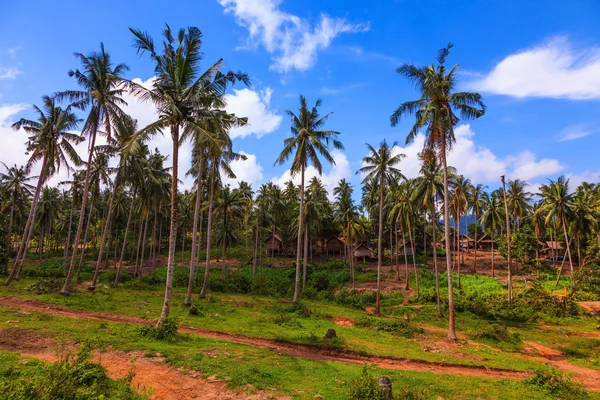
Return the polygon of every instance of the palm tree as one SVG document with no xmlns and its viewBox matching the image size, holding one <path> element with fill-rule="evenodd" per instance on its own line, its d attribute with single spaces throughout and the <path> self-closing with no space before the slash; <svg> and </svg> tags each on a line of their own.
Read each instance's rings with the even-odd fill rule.
<svg viewBox="0 0 600 400">
<path fill-rule="evenodd" d="M 169 128 L 173 146 L 172 159 L 173 165 L 171 191 L 171 208 L 168 261 L 164 304 L 157 326 L 162 326 L 170 313 L 172 290 L 172 280 L 174 267 L 178 224 L 178 173 L 179 149 L 182 137 L 181 133 L 198 136 L 203 136 L 210 141 L 214 141 L 214 135 L 198 123 L 200 114 L 203 118 L 211 118 L 220 112 L 204 106 L 207 99 L 222 96 L 229 83 L 241 81 L 248 85 L 249 79 L 246 74 L 229 72 L 224 74 L 220 71 L 223 66 L 223 61 L 219 60 L 203 73 L 199 74 L 200 63 L 203 57 L 201 50 L 202 40 L 202 32 L 196 27 L 190 27 L 186 30 L 181 28 L 175 37 L 170 27 L 166 24 L 162 53 L 155 46 L 154 41 L 147 33 L 129 28 L 135 38 L 134 45 L 139 52 L 148 52 L 154 65 L 156 77 L 149 91 L 140 85 L 129 83 L 133 94 L 144 100 L 150 100 L 159 112 L 159 119 L 140 131 L 145 134 L 155 134 Z M 209 106 L 214 103 L 209 101 Z"/>
<path fill-rule="evenodd" d="M 295 304 L 299 301 L 301 277 L 301 244 L 303 225 L 303 218 L 305 186 L 305 171 L 309 164 L 313 165 L 319 174 L 322 174 L 322 164 L 319 158 L 319 154 L 331 164 L 335 165 L 335 162 L 329 151 L 330 141 L 335 149 L 342 150 L 344 145 L 337 139 L 339 132 L 321 129 L 331 114 L 331 113 L 321 116 L 317 108 L 321 105 L 321 100 L 317 100 L 314 107 L 309 109 L 305 96 L 300 95 L 300 106 L 297 115 L 289 110 L 285 111 L 291 118 L 292 122 L 291 129 L 292 136 L 284 140 L 284 148 L 274 163 L 282 165 L 294 154 L 290 171 L 292 175 L 300 174 L 301 178 L 300 187 L 300 197 L 296 260 L 296 274 L 294 295 L 293 300 Z"/>
<path fill-rule="evenodd" d="M 581 239 L 584 238 L 593 232 L 597 220 L 598 222 L 598 214 L 595 208 L 597 206 L 596 202 L 594 186 L 584 181 L 580 186 L 576 188 L 575 195 L 571 206 L 573 213 L 572 228 L 576 238 L 578 264 L 581 266 L 583 260 L 581 250 Z"/>
<path fill-rule="evenodd" d="M 494 250 L 493 241 L 495 237 L 495 233 L 500 230 L 505 217 L 505 215 L 498 191 L 494 191 L 491 195 L 484 192 L 482 196 L 482 202 L 484 211 L 477 223 L 482 223 L 487 233 L 489 233 L 492 239 L 492 249 L 491 247 L 492 255 L 492 277 L 495 277 L 494 262 Z"/>
<path fill-rule="evenodd" d="M 406 143 L 412 142 L 424 126 L 426 138 L 425 147 L 429 149 L 437 150 L 442 163 L 444 175 L 444 217 L 446 244 L 450 241 L 448 177 L 447 158 L 447 152 L 455 141 L 453 128 L 460 120 L 456 114 L 456 109 L 463 119 L 471 119 L 478 118 L 484 115 L 485 109 L 482 98 L 478 93 L 460 92 L 454 92 L 458 64 L 448 71 L 444 65 L 453 46 L 451 42 L 447 47 L 440 50 L 436 59 L 439 65 L 435 66 L 417 67 L 410 64 L 404 64 L 397 69 L 398 73 L 413 82 L 420 93 L 419 100 L 405 102 L 394 111 L 390 118 L 392 126 L 396 126 L 402 117 L 415 114 L 416 120 L 407 137 Z M 448 275 L 448 288 L 449 324 L 448 339 L 456 339 L 454 316 L 454 300 L 452 286 L 452 268 L 450 260 L 447 254 L 446 259 Z"/>
<path fill-rule="evenodd" d="M 227 247 L 230 243 L 235 243 L 237 239 L 231 226 L 231 224 L 240 218 L 243 214 L 244 199 L 241 192 L 236 189 L 232 190 L 231 190 L 228 184 L 221 191 L 220 195 L 217 200 L 214 212 L 216 217 L 221 218 L 222 223 L 221 228 L 221 234 L 219 240 L 222 245 L 222 280 L 225 276 L 225 262 Z"/>
<path fill-rule="evenodd" d="M 473 264 L 472 271 L 474 274 L 476 271 L 477 256 L 478 238 L 478 234 L 480 226 L 479 220 L 480 222 L 481 215 L 484 210 L 483 196 L 485 192 L 486 186 L 482 184 L 475 185 L 471 185 L 470 190 L 468 196 L 469 207 L 474 215 L 477 226 L 475 232 L 474 238 L 475 244 Z"/>
<path fill-rule="evenodd" d="M 405 178 L 396 167 L 405 156 L 403 153 L 394 154 L 393 149 L 397 144 L 395 141 L 390 148 L 385 139 L 380 145 L 379 150 L 367 143 L 367 147 L 370 153 L 362 159 L 364 166 L 356 173 L 361 173 L 365 175 L 362 183 L 369 182 L 376 183 L 379 188 L 379 203 L 378 248 L 377 290 L 376 305 L 376 314 L 380 314 L 380 291 L 381 269 L 383 258 L 383 250 L 382 246 L 383 234 L 383 209 L 385 188 L 394 183 Z"/>
<path fill-rule="evenodd" d="M 82 141 L 81 137 L 70 132 L 76 128 L 80 121 L 69 107 L 63 109 L 57 106 L 54 98 L 43 96 L 43 107 L 33 106 L 38 117 L 37 121 L 22 119 L 11 126 L 16 130 L 24 129 L 29 135 L 27 146 L 27 152 L 30 157 L 25 167 L 26 171 L 30 171 L 33 165 L 41 159 L 42 163 L 34 196 L 32 200 L 32 204 L 12 270 L 4 284 L 9 284 L 20 271 L 27 253 L 27 245 L 31 239 L 31 235 L 33 231 L 33 222 L 37 212 L 38 201 L 42 187 L 52 175 L 59 171 L 62 165 L 70 170 L 69 161 L 78 166 L 83 163 L 72 145 Z"/>
<path fill-rule="evenodd" d="M 59 190 L 55 187 L 45 187 L 42 192 L 37 209 L 39 234 L 39 259 L 42 259 L 46 234 L 48 235 L 48 240 L 51 233 L 52 225 L 58 217 L 61 209 L 61 199 Z"/>
<path fill-rule="evenodd" d="M 344 177 L 333 190 L 333 194 L 336 196 L 336 200 L 333 211 L 334 217 L 334 222 L 338 224 L 341 228 L 347 243 L 350 272 L 353 289 L 355 284 L 354 278 L 353 247 L 354 241 L 357 237 L 356 233 L 358 228 L 357 222 L 359 214 L 359 208 L 352 199 L 353 189 L 350 183 Z"/>
<path fill-rule="evenodd" d="M 452 179 L 453 190 L 452 191 L 452 200 L 449 206 L 452 208 L 453 212 L 454 223 L 456 228 L 456 245 L 457 253 L 456 257 L 457 271 L 457 287 L 461 289 L 461 267 L 462 261 L 460 255 L 461 251 L 460 228 L 461 217 L 467 213 L 468 207 L 468 195 L 470 190 L 471 184 L 470 180 L 459 174 Z M 450 246 L 448 242 L 448 250 Z"/>
<path fill-rule="evenodd" d="M 519 179 L 508 181 L 507 200 L 510 217 L 513 218 L 513 226 L 515 231 L 519 229 L 522 218 L 526 216 L 530 209 L 531 194 L 526 191 L 527 183 Z"/>
<path fill-rule="evenodd" d="M 120 107 L 127 104 L 122 98 L 124 90 L 122 86 L 123 79 L 122 75 L 129 68 L 124 64 L 113 65 L 109 54 L 105 52 L 104 45 L 100 44 L 100 53 L 95 52 L 87 56 L 80 53 L 74 54 L 82 65 L 82 70 L 70 70 L 68 74 L 76 79 L 82 90 L 63 91 L 57 95 L 57 99 L 66 99 L 73 102 L 75 106 L 82 109 L 89 108 L 90 110 L 82 131 L 82 135 L 88 135 L 90 140 L 87 165 L 91 167 L 95 151 L 95 144 L 98 131 L 103 128 L 108 138 L 111 138 L 111 129 L 114 122 L 125 116 Z M 78 225 L 74 240 L 74 248 L 64 284 L 60 293 L 69 296 L 72 277 L 74 271 L 76 255 L 83 231 L 89 189 L 90 191 L 91 170 L 87 168 L 84 183 L 84 193 L 81 205 Z"/>
<path fill-rule="evenodd" d="M 572 278 L 574 272 L 570 248 L 570 241 L 567 230 L 567 223 L 575 218 L 573 207 L 574 194 L 569 192 L 569 180 L 562 175 L 555 180 L 549 179 L 549 184 L 541 185 L 540 192 L 542 197 L 541 204 L 541 208 L 546 214 L 546 224 L 548 224 L 553 217 L 557 218 L 558 222 L 562 228 L 565 239 Z M 557 283 L 560 278 L 560 271 L 557 280 Z"/>
<path fill-rule="evenodd" d="M 10 247 L 12 248 L 14 243 L 13 232 L 13 223 L 15 219 L 15 207 L 19 215 L 23 214 L 23 208 L 35 189 L 32 185 L 27 182 L 37 177 L 29 175 L 24 166 L 17 167 L 16 163 L 13 167 L 8 167 L 5 163 L 0 162 L 6 169 L 6 173 L 0 173 L 0 189 L 4 191 L 7 195 L 7 204 L 2 207 L 4 210 L 6 206 L 10 206 L 10 213 L 8 231 L 8 235 L 10 238 Z"/>
</svg>

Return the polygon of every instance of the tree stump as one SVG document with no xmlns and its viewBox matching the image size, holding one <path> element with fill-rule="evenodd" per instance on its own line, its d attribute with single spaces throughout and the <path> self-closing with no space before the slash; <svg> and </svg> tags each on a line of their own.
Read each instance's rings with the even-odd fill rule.
<svg viewBox="0 0 600 400">
<path fill-rule="evenodd" d="M 192 315 L 196 315 L 198 314 L 198 310 L 196 306 L 195 305 L 191 305 L 189 310 L 189 314 Z"/>
<path fill-rule="evenodd" d="M 379 377 L 377 380 L 377 384 L 382 393 L 383 397 L 381 398 L 386 399 L 392 399 L 392 384 L 391 380 L 387 377 L 383 376 L 384 377 Z"/>
<path fill-rule="evenodd" d="M 325 335 L 325 338 L 328 339 L 332 339 L 337 338 L 337 335 L 335 330 L 333 329 L 328 329 Z"/>
</svg>

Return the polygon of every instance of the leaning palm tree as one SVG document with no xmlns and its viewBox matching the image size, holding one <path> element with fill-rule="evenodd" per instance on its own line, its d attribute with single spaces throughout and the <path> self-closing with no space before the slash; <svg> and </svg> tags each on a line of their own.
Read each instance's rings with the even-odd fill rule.
<svg viewBox="0 0 600 400">
<path fill-rule="evenodd" d="M 369 182 L 376 183 L 379 189 L 379 214 L 378 237 L 378 257 L 377 280 L 376 314 L 380 314 L 380 291 L 381 269 L 383 258 L 383 249 L 382 245 L 383 235 L 383 213 L 384 195 L 386 187 L 400 180 L 405 178 L 396 166 L 407 156 L 401 153 L 394 154 L 393 148 L 398 144 L 395 141 L 390 147 L 385 140 L 380 145 L 379 150 L 367 143 L 367 147 L 370 153 L 362 159 L 364 165 L 357 173 L 364 174 L 363 183 Z"/>
<path fill-rule="evenodd" d="M 70 131 L 76 129 L 80 121 L 69 107 L 63 109 L 57 106 L 54 98 L 43 96 L 43 107 L 33 106 L 38 117 L 37 121 L 22 119 L 11 126 L 16 130 L 23 129 L 30 135 L 27 144 L 27 151 L 30 157 L 26 165 L 26 171 L 30 171 L 33 165 L 41 160 L 42 164 L 38 177 L 38 181 L 32 201 L 31 209 L 27 220 L 13 267 L 5 283 L 9 284 L 19 273 L 27 253 L 28 244 L 31 239 L 31 235 L 33 231 L 33 222 L 37 212 L 37 205 L 42 187 L 63 165 L 70 170 L 69 161 L 77 166 L 82 165 L 82 161 L 74 149 L 73 144 L 80 143 L 83 139 Z"/>
<path fill-rule="evenodd" d="M 90 140 L 87 165 L 91 165 L 95 154 L 95 145 L 98 132 L 103 128 L 108 138 L 111 138 L 111 130 L 114 122 L 125 116 L 120 107 L 127 104 L 122 98 L 124 90 L 122 86 L 124 72 L 129 68 L 124 64 L 113 65 L 109 54 L 105 52 L 104 45 L 100 44 L 100 52 L 95 52 L 87 56 L 80 53 L 74 54 L 82 64 L 82 70 L 69 70 L 69 76 L 75 78 L 82 90 L 69 90 L 57 94 L 57 98 L 72 101 L 76 107 L 83 109 L 89 108 L 89 114 L 82 131 L 82 135 L 88 135 Z M 60 293 L 69 296 L 76 259 L 77 251 L 84 228 L 85 212 L 87 206 L 88 194 L 90 190 L 91 170 L 87 168 L 84 183 L 84 193 L 81 206 L 78 224 L 73 244 L 74 248 L 64 284 Z"/>
<path fill-rule="evenodd" d="M 450 219 L 448 184 L 447 153 L 455 141 L 454 127 L 460 120 L 456 113 L 460 114 L 463 119 L 472 119 L 484 116 L 485 110 L 481 95 L 477 93 L 461 92 L 454 92 L 456 81 L 455 73 L 458 68 L 458 64 L 448 71 L 444 66 L 453 46 L 451 42 L 447 47 L 440 50 L 436 58 L 438 65 L 419 67 L 409 64 L 404 64 L 397 69 L 398 73 L 413 82 L 420 94 L 419 100 L 405 102 L 396 109 L 390 117 L 391 125 L 396 126 L 404 116 L 416 115 L 416 121 L 408 134 L 406 142 L 410 143 L 416 138 L 421 129 L 425 128 L 425 147 L 438 151 L 442 163 L 444 175 L 444 210 L 445 240 L 448 244 L 450 240 L 450 232 L 449 217 Z M 452 285 L 452 268 L 450 259 L 447 254 L 446 259 L 448 275 L 448 291 L 449 323 L 448 338 L 456 339 L 454 316 L 454 301 Z"/>
<path fill-rule="evenodd" d="M 330 142 L 335 149 L 343 150 L 343 145 L 337 138 L 339 132 L 321 129 L 331 114 L 331 113 L 321 116 L 317 108 L 321 105 L 321 100 L 317 100 L 314 107 L 309 109 L 305 96 L 300 95 L 300 107 L 297 115 L 289 110 L 285 111 L 291 118 L 292 122 L 291 129 L 292 136 L 284 140 L 284 147 L 274 163 L 281 165 L 293 156 L 292 164 L 290 170 L 292 175 L 300 174 L 301 179 L 300 186 L 300 197 L 296 260 L 296 276 L 293 300 L 295 304 L 299 301 L 301 278 L 301 242 L 303 230 L 303 218 L 305 187 L 305 170 L 311 163 L 320 175 L 322 171 L 322 165 L 319 155 L 335 166 L 335 162 L 329 151 Z"/>
<path fill-rule="evenodd" d="M 138 51 L 148 53 L 154 65 L 156 77 L 150 90 L 131 82 L 129 84 L 133 94 L 144 100 L 150 100 L 158 110 L 159 119 L 140 131 L 143 134 L 156 134 L 169 128 L 172 140 L 172 159 L 173 165 L 171 191 L 169 247 L 164 305 L 156 326 L 162 326 L 170 313 L 172 290 L 172 280 L 175 258 L 178 221 L 178 177 L 179 149 L 183 133 L 201 135 L 211 142 L 215 136 L 198 123 L 198 117 L 211 118 L 217 113 L 211 108 L 205 107 L 206 99 L 215 96 L 222 96 L 229 84 L 240 80 L 248 85 L 249 79 L 246 74 L 229 72 L 224 74 L 220 71 L 223 66 L 223 60 L 219 60 L 203 73 L 199 73 L 200 63 L 203 57 L 201 50 L 202 40 L 202 32 L 196 27 L 178 30 L 176 37 L 167 24 L 163 34 L 164 38 L 162 51 L 156 47 L 153 39 L 146 33 L 139 30 L 130 29 L 135 38 L 134 45 Z"/>
</svg>

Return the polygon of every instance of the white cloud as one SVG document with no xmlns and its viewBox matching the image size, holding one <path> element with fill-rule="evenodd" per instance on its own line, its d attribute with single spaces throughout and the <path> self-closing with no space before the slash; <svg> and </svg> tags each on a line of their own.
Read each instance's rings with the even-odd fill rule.
<svg viewBox="0 0 600 400">
<path fill-rule="evenodd" d="M 468 88 L 490 93 L 507 95 L 521 98 L 534 97 L 562 98 L 579 100 L 600 99 L 600 47 L 577 48 L 570 43 L 566 37 L 558 36 L 542 44 L 508 56 L 501 61 L 487 74 L 480 78 L 467 83 Z"/>
<path fill-rule="evenodd" d="M 216 0 L 224 7 L 226 12 L 234 15 L 238 24 L 248 29 L 250 34 L 247 46 L 262 45 L 271 55 L 273 62 L 270 69 L 280 72 L 287 72 L 295 69 L 302 71 L 306 70 L 315 64 L 318 51 L 327 48 L 335 37 L 342 33 L 350 33 L 363 32 L 369 29 L 368 24 L 351 24 L 344 19 L 321 14 L 318 23 L 314 26 L 307 20 L 279 10 L 280 0 Z"/>
<path fill-rule="evenodd" d="M 0 160 L 9 166 L 16 164 L 19 166 L 26 164 L 28 158 L 25 154 L 26 149 L 27 133 L 22 130 L 16 131 L 10 126 L 18 119 L 14 116 L 29 107 L 24 103 L 19 104 L 6 104 L 0 105 L 0 142 L 2 145 L 0 148 Z"/>
<path fill-rule="evenodd" d="M 489 148 L 476 144 L 474 137 L 475 133 L 469 124 L 462 124 L 455 128 L 456 142 L 451 149 L 448 155 L 448 165 L 456 168 L 458 173 L 467 177 L 474 183 L 498 183 L 501 175 L 505 175 L 512 179 L 530 180 L 539 177 L 551 176 L 563 170 L 564 166 L 557 160 L 544 158 L 538 160 L 534 153 L 526 150 L 519 153 L 502 158 L 493 153 Z M 407 178 L 414 178 L 419 175 L 421 165 L 418 155 L 423 149 L 425 137 L 420 133 L 413 142 L 406 146 L 399 146 L 394 148 L 394 153 L 404 153 L 407 157 L 400 162 L 399 168 Z"/>
<path fill-rule="evenodd" d="M 239 186 L 239 181 L 245 181 L 252 185 L 255 189 L 263 180 L 262 166 L 257 162 L 257 158 L 255 154 L 251 154 L 241 151 L 238 153 L 245 155 L 247 159 L 245 160 L 236 160 L 231 162 L 230 166 L 236 177 L 235 179 L 231 179 L 222 175 L 222 179 L 224 183 L 229 185 L 234 188 Z"/>
<path fill-rule="evenodd" d="M 248 125 L 230 130 L 230 134 L 232 138 L 245 137 L 254 134 L 259 138 L 278 129 L 282 120 L 282 116 L 274 113 L 269 108 L 272 91 L 269 87 L 260 93 L 245 88 L 241 90 L 234 90 L 234 94 L 228 94 L 224 96 L 227 103 L 226 110 L 231 113 L 235 114 L 239 117 L 248 117 Z"/>
<path fill-rule="evenodd" d="M 330 200 L 333 200 L 333 189 L 342 178 L 349 179 L 353 174 L 348 160 L 345 154 L 341 151 L 335 149 L 330 152 L 336 164 L 319 176 L 318 172 L 315 167 L 311 166 L 308 167 L 305 172 L 305 186 L 314 177 L 319 177 L 322 182 L 328 191 Z M 299 173 L 292 177 L 290 171 L 286 170 L 280 177 L 272 177 L 271 181 L 283 188 L 286 182 L 287 182 L 291 179 L 296 185 L 300 185 L 301 177 Z"/>
<path fill-rule="evenodd" d="M 14 67 L 7 67 L 9 68 L 4 67 L 0 67 L 0 80 L 7 79 L 15 79 L 21 72 L 20 70 Z"/>
<path fill-rule="evenodd" d="M 586 137 L 595 133 L 597 133 L 594 130 L 590 129 L 590 127 L 586 125 L 574 125 L 564 129 L 558 141 L 561 142 L 567 141 L 574 140 Z"/>
<path fill-rule="evenodd" d="M 565 174 L 569 180 L 569 184 L 570 190 L 574 191 L 580 184 L 584 182 L 593 183 L 600 183 L 600 171 L 585 171 L 578 174 L 569 173 Z"/>
</svg>

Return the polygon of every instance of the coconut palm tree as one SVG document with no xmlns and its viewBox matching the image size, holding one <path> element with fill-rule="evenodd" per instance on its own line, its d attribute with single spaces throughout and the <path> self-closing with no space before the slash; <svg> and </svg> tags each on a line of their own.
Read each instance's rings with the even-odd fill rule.
<svg viewBox="0 0 600 400">
<path fill-rule="evenodd" d="M 29 175 L 24 166 L 17 167 L 16 163 L 13 167 L 8 167 L 4 162 L 0 162 L 6 169 L 6 173 L 0 173 L 0 189 L 4 191 L 7 195 L 7 202 L 2 205 L 2 210 L 10 206 L 10 213 L 8 229 L 8 235 L 10 238 L 10 245 L 12 249 L 14 241 L 13 234 L 13 225 L 15 218 L 15 210 L 19 217 L 24 214 L 24 207 L 36 188 L 28 182 L 37 177 Z"/>
<path fill-rule="evenodd" d="M 480 226 L 479 222 L 483 211 L 484 211 L 483 195 L 485 192 L 486 186 L 482 184 L 478 184 L 476 185 L 471 185 L 469 190 L 468 197 L 469 208 L 472 212 L 476 222 L 477 226 L 474 237 L 475 244 L 473 264 L 472 271 L 474 274 L 476 271 L 477 258 L 478 238 L 478 234 Z"/>
<path fill-rule="evenodd" d="M 242 217 L 244 209 L 244 199 L 241 192 L 236 189 L 232 190 L 227 184 L 221 191 L 220 195 L 217 199 L 214 212 L 216 218 L 220 218 L 222 222 L 221 227 L 219 241 L 222 245 L 222 280 L 225 276 L 225 261 L 227 249 L 227 246 L 237 241 L 237 237 L 235 235 L 231 225 Z"/>
<path fill-rule="evenodd" d="M 363 183 L 370 182 L 378 184 L 379 200 L 378 250 L 377 289 L 376 306 L 375 313 L 380 314 L 380 291 L 381 269 L 383 258 L 383 249 L 382 245 L 383 235 L 383 214 L 384 196 L 386 188 L 402 179 L 405 179 L 400 170 L 396 167 L 405 156 L 402 152 L 394 154 L 393 148 L 398 144 L 395 141 L 390 147 L 385 140 L 380 144 L 379 150 L 367 143 L 369 154 L 362 159 L 364 165 L 357 173 L 364 174 Z"/>
<path fill-rule="evenodd" d="M 9 284 L 19 273 L 27 253 L 28 244 L 31 239 L 31 235 L 33 231 L 33 222 L 37 212 L 37 205 L 42 187 L 63 165 L 70 170 L 69 161 L 76 166 L 82 165 L 82 161 L 72 145 L 82 142 L 82 137 L 70 132 L 76 129 L 80 121 L 72 111 L 70 107 L 63 109 L 57 106 L 54 98 L 46 96 L 42 98 L 43 107 L 33 106 L 38 118 L 37 121 L 22 119 L 12 125 L 15 130 L 23 129 L 29 136 L 27 144 L 27 153 L 31 155 L 25 167 L 27 173 L 38 161 L 42 161 L 38 181 L 32 201 L 31 207 L 13 267 L 5 283 Z"/>
<path fill-rule="evenodd" d="M 318 110 L 322 102 L 318 99 L 312 109 L 309 109 L 305 96 L 300 95 L 300 106 L 297 114 L 289 110 L 285 111 L 292 119 L 291 131 L 292 135 L 284 140 L 284 147 L 274 163 L 281 165 L 287 162 L 289 158 L 293 157 L 290 171 L 292 175 L 300 174 L 300 197 L 296 260 L 296 276 L 293 300 L 295 304 L 299 301 L 301 277 L 301 242 L 304 224 L 303 217 L 305 190 L 305 170 L 311 163 L 320 175 L 322 174 L 322 164 L 319 155 L 331 164 L 335 165 L 335 161 L 328 150 L 331 143 L 335 149 L 342 150 L 344 145 L 337 139 L 339 132 L 321 129 L 332 113 L 321 116 Z"/>
<path fill-rule="evenodd" d="M 122 76 L 128 68 L 125 64 L 113 65 L 110 56 L 105 50 L 104 45 L 100 44 L 100 52 L 95 52 L 87 56 L 80 53 L 75 54 L 76 58 L 82 63 L 82 69 L 70 70 L 68 75 L 75 78 L 81 89 L 64 91 L 57 94 L 58 99 L 71 101 L 77 107 L 81 109 L 89 108 L 89 113 L 82 130 L 82 134 L 89 136 L 90 140 L 87 165 L 91 166 L 95 152 L 97 134 L 102 128 L 109 139 L 111 136 L 112 127 L 115 121 L 125 116 L 121 109 L 126 103 L 122 98 L 124 91 L 122 84 L 123 80 Z M 91 170 L 87 168 L 84 183 L 84 194 L 82 200 L 78 224 L 74 240 L 74 248 L 64 284 L 60 292 L 63 295 L 69 295 L 72 277 L 74 271 L 77 249 L 80 243 L 84 228 L 85 212 L 87 204 L 91 178 Z"/>
<path fill-rule="evenodd" d="M 510 217 L 513 219 L 513 228 L 516 232 L 519 229 L 521 220 L 528 214 L 531 208 L 530 203 L 532 194 L 526 191 L 528 184 L 520 179 L 516 179 L 508 181 L 507 200 Z"/>
<path fill-rule="evenodd" d="M 457 287 L 461 289 L 461 265 L 462 263 L 461 256 L 460 225 L 462 216 L 467 214 L 468 206 L 468 195 L 470 190 L 471 184 L 470 180 L 461 175 L 453 176 L 452 183 L 453 188 L 452 191 L 452 199 L 450 206 L 452 210 L 455 227 L 456 245 L 457 252 L 456 256 L 457 272 Z M 447 248 L 450 249 L 450 245 L 449 242 Z"/>
<path fill-rule="evenodd" d="M 406 143 L 412 142 L 423 127 L 426 135 L 425 147 L 439 152 L 444 174 L 444 218 L 446 243 L 450 242 L 450 231 L 449 218 L 450 218 L 448 185 L 447 152 L 455 141 L 454 127 L 460 120 L 457 113 L 464 119 L 472 119 L 484 116 L 485 110 L 481 95 L 477 93 L 461 92 L 454 92 L 458 64 L 447 71 L 445 64 L 453 46 L 450 42 L 447 47 L 440 50 L 436 59 L 438 64 L 422 67 L 406 64 L 399 67 L 397 72 L 411 81 L 416 87 L 420 95 L 419 99 L 406 102 L 399 106 L 390 117 L 391 125 L 396 126 L 402 118 L 411 115 L 416 115 L 416 120 L 407 137 Z M 449 322 L 448 339 L 456 339 L 454 316 L 454 300 L 452 286 L 452 268 L 450 260 L 447 254 L 446 260 L 448 275 L 448 288 Z"/>
<path fill-rule="evenodd" d="M 154 65 L 156 77 L 150 89 L 131 83 L 130 88 L 133 94 L 144 100 L 150 100 L 159 112 L 159 119 L 140 131 L 145 134 L 155 134 L 169 128 L 173 146 L 172 156 L 173 168 L 172 172 L 170 232 L 169 237 L 169 250 L 164 304 L 157 326 L 162 326 L 170 313 L 172 290 L 172 279 L 174 267 L 178 224 L 178 179 L 179 149 L 183 134 L 202 136 L 209 141 L 216 140 L 215 135 L 207 130 L 199 121 L 199 116 L 207 120 L 223 112 L 211 109 L 213 101 L 208 101 L 209 107 L 206 107 L 207 99 L 222 96 L 229 84 L 238 81 L 248 84 L 250 80 L 246 74 L 229 72 L 224 74 L 220 71 L 223 66 L 223 59 L 219 60 L 201 74 L 199 70 L 203 55 L 201 51 L 202 33 L 196 26 L 179 30 L 175 36 L 167 24 L 163 34 L 164 39 L 162 51 L 156 48 L 154 41 L 147 33 L 129 28 L 135 38 L 134 45 L 138 51 L 148 53 Z"/>
<path fill-rule="evenodd" d="M 505 216 L 503 204 L 498 191 L 495 191 L 490 194 L 484 192 L 482 196 L 482 202 L 484 211 L 478 223 L 482 223 L 485 229 L 492 239 L 492 260 L 491 258 L 492 266 L 492 277 L 495 277 L 494 262 L 494 250 L 493 241 L 495 237 L 495 233 L 501 229 Z"/>
</svg>

